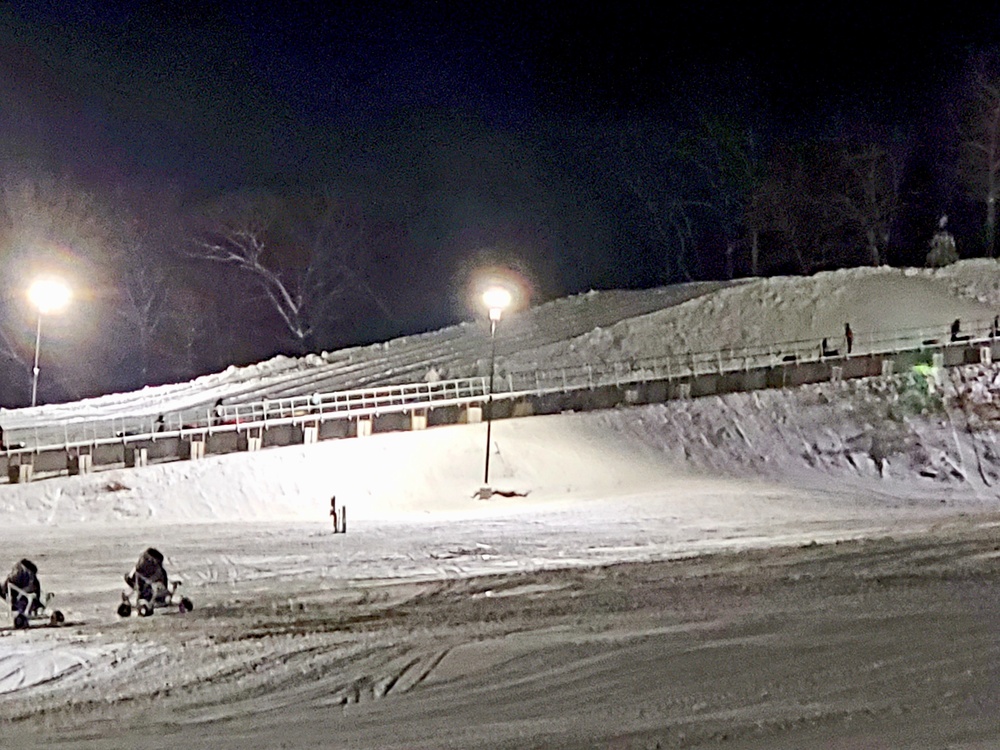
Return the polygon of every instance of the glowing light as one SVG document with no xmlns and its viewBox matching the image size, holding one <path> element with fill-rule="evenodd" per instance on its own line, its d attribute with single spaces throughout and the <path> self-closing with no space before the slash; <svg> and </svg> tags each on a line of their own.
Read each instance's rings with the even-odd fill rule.
<svg viewBox="0 0 1000 750">
<path fill-rule="evenodd" d="M 485 305 L 489 310 L 491 320 L 495 321 L 499 320 L 502 314 L 511 304 L 513 298 L 511 292 L 506 288 L 497 286 L 487 289 L 483 294 L 482 298 Z"/>
<path fill-rule="evenodd" d="M 35 281 L 28 290 L 28 298 L 41 315 L 60 311 L 67 306 L 71 298 L 71 291 L 66 284 L 56 278 L 43 278 Z"/>
<path fill-rule="evenodd" d="M 68 286 L 60 280 L 55 278 L 40 278 L 33 283 L 28 291 L 28 298 L 38 311 L 34 355 L 34 364 L 32 372 L 32 382 L 31 403 L 32 407 L 37 405 L 38 378 L 40 370 L 39 361 L 41 340 L 42 320 L 43 315 L 61 310 L 70 302 L 71 292 Z"/>
</svg>

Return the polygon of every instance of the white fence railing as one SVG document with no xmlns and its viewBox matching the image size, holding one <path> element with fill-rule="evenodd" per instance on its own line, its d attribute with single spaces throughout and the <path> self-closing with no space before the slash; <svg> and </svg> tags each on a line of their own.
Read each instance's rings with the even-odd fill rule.
<svg viewBox="0 0 1000 750">
<path fill-rule="evenodd" d="M 91 418 L 19 426 L 3 432 L 5 452 L 60 450 L 173 438 L 309 422 L 357 418 L 372 415 L 482 403 L 489 397 L 489 377 L 480 376 L 450 380 L 394 385 L 230 404 L 157 415 Z M 645 382 L 695 378 L 703 375 L 752 370 L 851 356 L 889 354 L 944 346 L 952 343 L 950 330 L 915 328 L 876 334 L 864 333 L 856 336 L 851 354 L 846 353 L 843 339 L 830 345 L 838 350 L 835 356 L 824 355 L 817 341 L 792 341 L 765 347 L 751 347 L 597 363 L 577 364 L 564 367 L 500 372 L 495 379 L 493 398 L 499 400 Z M 996 338 L 995 321 L 973 321 L 954 343 L 969 344 Z"/>
</svg>

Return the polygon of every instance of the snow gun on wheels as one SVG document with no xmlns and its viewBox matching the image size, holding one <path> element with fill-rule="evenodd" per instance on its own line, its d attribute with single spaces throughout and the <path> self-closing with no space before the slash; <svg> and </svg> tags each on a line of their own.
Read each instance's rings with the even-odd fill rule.
<svg viewBox="0 0 1000 750">
<path fill-rule="evenodd" d="M 10 575 L 0 586 L 0 596 L 9 604 L 13 617 L 14 629 L 27 629 L 32 621 L 40 621 L 52 627 L 62 625 L 65 621 L 63 613 L 58 610 L 49 612 L 46 607 L 53 597 L 53 593 L 42 594 L 37 575 L 37 568 L 30 560 L 22 559 L 14 567 Z"/>
<path fill-rule="evenodd" d="M 148 548 L 142 554 L 133 570 L 124 579 L 130 589 L 122 593 L 122 601 L 119 606 L 117 612 L 120 617 L 130 617 L 134 608 L 140 617 L 147 617 L 153 614 L 154 610 L 162 608 L 177 607 L 179 612 L 184 613 L 193 610 L 193 603 L 186 597 L 177 597 L 177 588 L 181 585 L 180 581 L 169 582 L 163 563 L 163 555 L 154 548 Z"/>
</svg>

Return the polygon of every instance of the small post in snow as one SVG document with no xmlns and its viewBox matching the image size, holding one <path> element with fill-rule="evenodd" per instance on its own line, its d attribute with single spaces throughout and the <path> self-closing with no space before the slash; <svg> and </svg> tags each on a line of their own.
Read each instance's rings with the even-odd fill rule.
<svg viewBox="0 0 1000 750">
<path fill-rule="evenodd" d="M 336 504 L 336 496 L 331 497 L 331 504 L 330 515 L 332 519 L 333 533 L 346 533 L 346 506 L 341 506 L 339 513 Z"/>
</svg>

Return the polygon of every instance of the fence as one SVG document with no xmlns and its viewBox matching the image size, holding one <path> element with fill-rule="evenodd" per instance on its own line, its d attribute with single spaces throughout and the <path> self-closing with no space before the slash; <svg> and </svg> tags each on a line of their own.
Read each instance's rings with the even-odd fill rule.
<svg viewBox="0 0 1000 750">
<path fill-rule="evenodd" d="M 81 418 L 52 423 L 30 424 L 4 430 L 4 452 L 9 458 L 50 451 L 72 453 L 101 446 L 137 444 L 166 439 L 201 439 L 210 434 L 364 418 L 377 415 L 484 403 L 489 396 L 489 377 L 479 376 L 450 380 L 405 384 L 298 396 L 188 410 L 174 413 Z M 914 328 L 879 334 L 863 334 L 855 339 L 854 351 L 849 355 L 841 349 L 835 357 L 823 356 L 819 342 L 793 341 L 771 346 L 702 352 L 552 368 L 502 372 L 495 380 L 493 398 L 499 401 L 648 382 L 692 381 L 704 376 L 795 367 L 815 362 L 844 363 L 855 357 L 944 349 L 954 343 L 967 347 L 995 340 L 994 321 L 975 321 L 959 341 L 951 342 L 949 330 Z"/>
</svg>

